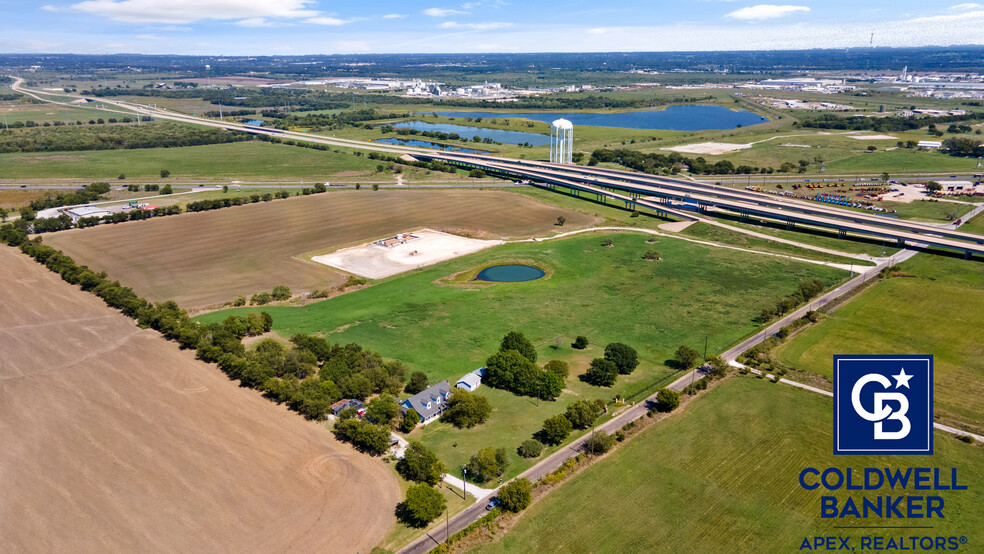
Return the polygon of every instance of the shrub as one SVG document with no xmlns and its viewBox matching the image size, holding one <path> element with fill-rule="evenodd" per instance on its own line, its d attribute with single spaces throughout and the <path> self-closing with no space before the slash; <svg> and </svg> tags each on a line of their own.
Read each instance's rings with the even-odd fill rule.
<svg viewBox="0 0 984 554">
<path fill-rule="evenodd" d="M 170 171 L 166 169 L 162 169 L 160 172 L 160 177 L 163 178 L 168 178 L 170 175 Z"/>
<path fill-rule="evenodd" d="M 566 217 L 564 216 L 558 216 L 556 225 L 559 226 L 563 226 L 566 222 Z"/>
<path fill-rule="evenodd" d="M 577 349 L 585 349 L 588 345 L 588 339 L 583 336 L 577 336 L 573 344 L 572 343 L 572 348 Z"/>
<path fill-rule="evenodd" d="M 337 439 L 352 444 L 358 449 L 373 455 L 381 455 L 389 449 L 389 431 L 386 427 L 352 419 L 352 420 L 337 421 L 332 431 Z"/>
<path fill-rule="evenodd" d="M 594 433 L 586 440 L 585 445 L 586 451 L 593 454 L 600 454 L 608 452 L 614 445 L 616 441 L 615 435 L 609 435 L 603 431 L 599 431 Z"/>
<path fill-rule="evenodd" d="M 597 358 L 592 361 L 588 370 L 583 376 L 583 379 L 590 384 L 597 386 L 611 387 L 616 381 L 618 373 L 618 369 L 614 362 L 601 358 Z"/>
<path fill-rule="evenodd" d="M 173 192 L 172 188 L 170 184 L 166 185 L 160 189 L 160 193 L 163 195 L 169 195 L 173 193 Z"/>
<path fill-rule="evenodd" d="M 264 305 L 268 303 L 272 300 L 272 296 L 268 292 L 263 292 L 253 295 L 250 300 L 250 303 L 254 305 Z"/>
<path fill-rule="evenodd" d="M 475 394 L 463 389 L 454 388 L 448 400 L 448 405 L 441 418 L 442 421 L 450 423 L 458 428 L 471 428 L 486 421 L 491 414 L 492 408 L 488 399 L 481 395 Z"/>
<path fill-rule="evenodd" d="M 528 479 L 524 478 L 516 478 L 500 488 L 498 495 L 501 505 L 504 510 L 516 513 L 521 511 L 530 505 L 532 498 L 532 485 Z"/>
<path fill-rule="evenodd" d="M 975 441 L 974 437 L 967 435 L 962 434 L 957 436 L 958 439 L 968 444 L 973 444 Z"/>
<path fill-rule="evenodd" d="M 547 444 L 556 445 L 562 443 L 572 431 L 573 427 L 569 419 L 563 415 L 559 415 L 546 419 L 544 422 L 543 427 L 539 433 L 541 441 Z"/>
<path fill-rule="evenodd" d="M 657 393 L 657 410 L 666 413 L 674 411 L 680 405 L 680 394 L 676 391 L 664 388 Z"/>
<path fill-rule="evenodd" d="M 383 393 L 369 402 L 366 411 L 366 417 L 371 421 L 380 425 L 388 425 L 400 414 L 400 405 L 396 398 L 391 394 L 387 393 Z"/>
<path fill-rule="evenodd" d="M 246 304 L 247 300 L 245 296 L 241 295 L 233 302 L 233 306 L 238 307 L 244 306 Z"/>
<path fill-rule="evenodd" d="M 557 376 L 562 379 L 566 379 L 569 374 L 569 366 L 566 362 L 559 360 L 551 360 L 544 366 L 544 370 Z"/>
<path fill-rule="evenodd" d="M 518 448 L 517 451 L 519 455 L 525 458 L 536 458 L 543 452 L 544 444 L 534 439 L 528 439 L 521 444 Z"/>
<path fill-rule="evenodd" d="M 273 300 L 281 301 L 291 299 L 291 292 L 288 286 L 282 285 L 278 285 L 273 288 L 271 296 L 272 296 Z"/>
<path fill-rule="evenodd" d="M 639 365 L 638 355 L 635 349 L 627 345 L 620 343 L 610 343 L 605 349 L 604 358 L 612 362 L 616 365 L 619 374 L 630 374 Z"/>
<path fill-rule="evenodd" d="M 435 519 L 446 509 L 446 501 L 440 492 L 425 484 L 418 484 L 410 487 L 407 492 L 405 500 L 397 505 L 396 514 L 399 519 L 411 527 L 422 528 Z"/>
</svg>

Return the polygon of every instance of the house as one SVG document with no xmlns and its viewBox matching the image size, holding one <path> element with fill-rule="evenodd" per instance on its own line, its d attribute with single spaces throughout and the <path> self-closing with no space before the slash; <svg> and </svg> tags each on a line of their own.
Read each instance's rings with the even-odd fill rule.
<svg viewBox="0 0 984 554">
<path fill-rule="evenodd" d="M 331 405 L 329 408 L 336 417 L 344 410 L 351 407 L 355 409 L 360 416 L 364 414 L 365 411 L 363 402 L 356 399 L 343 399 Z"/>
<path fill-rule="evenodd" d="M 485 367 L 481 367 L 467 374 L 457 381 L 456 387 L 462 389 L 472 392 L 481 386 L 481 381 L 486 369 Z"/>
<path fill-rule="evenodd" d="M 450 395 L 450 385 L 446 379 L 405 400 L 401 403 L 403 412 L 412 409 L 418 413 L 421 424 L 427 424 L 437 419 L 443 412 L 447 405 L 447 401 Z"/>
</svg>

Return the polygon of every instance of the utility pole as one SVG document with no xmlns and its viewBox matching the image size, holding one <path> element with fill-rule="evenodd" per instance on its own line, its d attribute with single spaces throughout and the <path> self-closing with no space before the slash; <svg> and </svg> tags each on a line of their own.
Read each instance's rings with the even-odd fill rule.
<svg viewBox="0 0 984 554">
<path fill-rule="evenodd" d="M 449 507 L 446 511 L 446 539 L 445 544 L 448 544 L 449 538 L 449 515 L 450 509 Z"/>
<path fill-rule="evenodd" d="M 463 481 L 463 492 L 464 498 L 467 502 L 466 480 L 466 476 L 467 472 L 465 466 L 462 467 Z"/>
</svg>

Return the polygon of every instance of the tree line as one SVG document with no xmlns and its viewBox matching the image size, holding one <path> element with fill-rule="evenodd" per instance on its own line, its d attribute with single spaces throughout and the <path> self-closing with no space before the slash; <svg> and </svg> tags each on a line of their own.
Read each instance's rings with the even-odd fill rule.
<svg viewBox="0 0 984 554">
<path fill-rule="evenodd" d="M 910 117 L 892 116 L 878 117 L 843 117 L 830 113 L 818 114 L 812 117 L 805 117 L 798 124 L 803 127 L 827 129 L 850 130 L 866 130 L 883 132 L 915 130 L 931 124 L 976 120 L 984 119 L 984 112 L 968 112 L 962 115 L 952 115 L 937 117 L 928 116 Z"/>
<path fill-rule="evenodd" d="M 0 133 L 0 153 L 107 150 L 179 147 L 226 143 L 252 140 L 252 135 L 213 128 L 185 125 L 168 122 L 155 122 L 150 124 L 112 127 L 82 130 L 76 127 L 34 128 Z"/>
</svg>

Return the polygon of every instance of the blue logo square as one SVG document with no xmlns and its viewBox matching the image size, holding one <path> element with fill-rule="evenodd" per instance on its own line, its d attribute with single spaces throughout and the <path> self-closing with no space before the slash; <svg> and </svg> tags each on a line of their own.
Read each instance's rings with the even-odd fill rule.
<svg viewBox="0 0 984 554">
<path fill-rule="evenodd" d="M 835 355 L 834 360 L 834 455 L 882 454 L 909 455 L 919 454 L 930 456 L 933 452 L 933 357 L 929 355 Z"/>
</svg>

